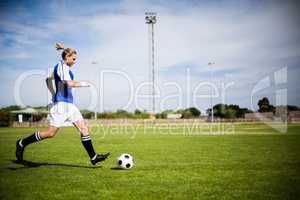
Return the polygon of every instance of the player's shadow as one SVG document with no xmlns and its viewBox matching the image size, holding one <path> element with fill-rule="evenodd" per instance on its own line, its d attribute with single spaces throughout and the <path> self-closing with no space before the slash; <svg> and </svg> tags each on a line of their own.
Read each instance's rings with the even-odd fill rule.
<svg viewBox="0 0 300 200">
<path fill-rule="evenodd" d="M 14 170 L 18 170 L 22 169 L 35 168 L 43 166 L 54 166 L 63 167 L 80 168 L 87 168 L 92 169 L 101 168 L 101 166 L 85 166 L 69 164 L 59 163 L 43 163 L 28 161 L 25 160 L 21 161 L 11 160 L 12 163 L 23 165 L 23 167 L 13 168 L 15 167 L 10 167 L 7 169 Z"/>
</svg>

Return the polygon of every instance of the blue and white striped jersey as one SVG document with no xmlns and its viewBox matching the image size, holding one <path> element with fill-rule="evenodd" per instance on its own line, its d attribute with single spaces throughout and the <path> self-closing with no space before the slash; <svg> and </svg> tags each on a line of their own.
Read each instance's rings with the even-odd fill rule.
<svg viewBox="0 0 300 200">
<path fill-rule="evenodd" d="M 63 82 L 66 80 L 74 80 L 74 75 L 70 69 L 70 68 L 68 65 L 64 64 L 62 60 L 56 64 L 54 68 L 54 73 L 53 71 L 54 76 L 56 91 L 54 98 L 54 102 L 64 102 L 73 103 L 73 101 L 72 88 L 68 86 Z"/>
</svg>

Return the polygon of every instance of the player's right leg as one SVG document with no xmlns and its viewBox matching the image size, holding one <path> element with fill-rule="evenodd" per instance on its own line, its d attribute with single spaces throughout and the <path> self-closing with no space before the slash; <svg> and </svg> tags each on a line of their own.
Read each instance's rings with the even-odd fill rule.
<svg viewBox="0 0 300 200">
<path fill-rule="evenodd" d="M 40 141 L 47 138 L 51 138 L 54 137 L 59 129 L 59 128 L 53 126 L 49 126 L 47 130 L 45 131 L 37 131 L 25 138 L 17 140 L 16 145 L 16 155 L 17 161 L 22 161 L 23 159 L 23 155 L 25 147 L 30 144 L 33 143 Z"/>
<path fill-rule="evenodd" d="M 87 125 L 86 124 L 81 116 L 80 112 L 78 110 L 78 118 L 77 116 L 78 121 L 74 122 L 74 126 L 79 130 L 81 137 L 81 139 L 82 143 L 90 158 L 91 163 L 94 165 L 95 165 L 99 162 L 106 160 L 109 157 L 110 153 L 98 154 L 96 154 L 89 134 Z"/>
</svg>

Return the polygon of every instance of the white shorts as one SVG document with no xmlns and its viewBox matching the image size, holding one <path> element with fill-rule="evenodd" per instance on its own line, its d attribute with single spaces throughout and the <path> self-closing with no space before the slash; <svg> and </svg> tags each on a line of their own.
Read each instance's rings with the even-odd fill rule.
<svg viewBox="0 0 300 200">
<path fill-rule="evenodd" d="M 51 126 L 57 127 L 70 126 L 75 122 L 84 120 L 79 110 L 74 104 L 65 102 L 57 102 L 51 107 L 49 117 L 49 122 Z"/>
</svg>

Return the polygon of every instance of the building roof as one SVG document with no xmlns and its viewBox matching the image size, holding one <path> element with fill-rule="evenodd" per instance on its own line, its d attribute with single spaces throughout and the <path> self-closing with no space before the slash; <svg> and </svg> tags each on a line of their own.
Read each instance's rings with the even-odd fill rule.
<svg viewBox="0 0 300 200">
<path fill-rule="evenodd" d="M 20 110 L 11 111 L 11 113 L 26 114 L 33 114 L 44 113 L 48 113 L 48 111 L 46 110 L 35 109 L 30 107 L 27 107 L 27 108 Z"/>
</svg>

